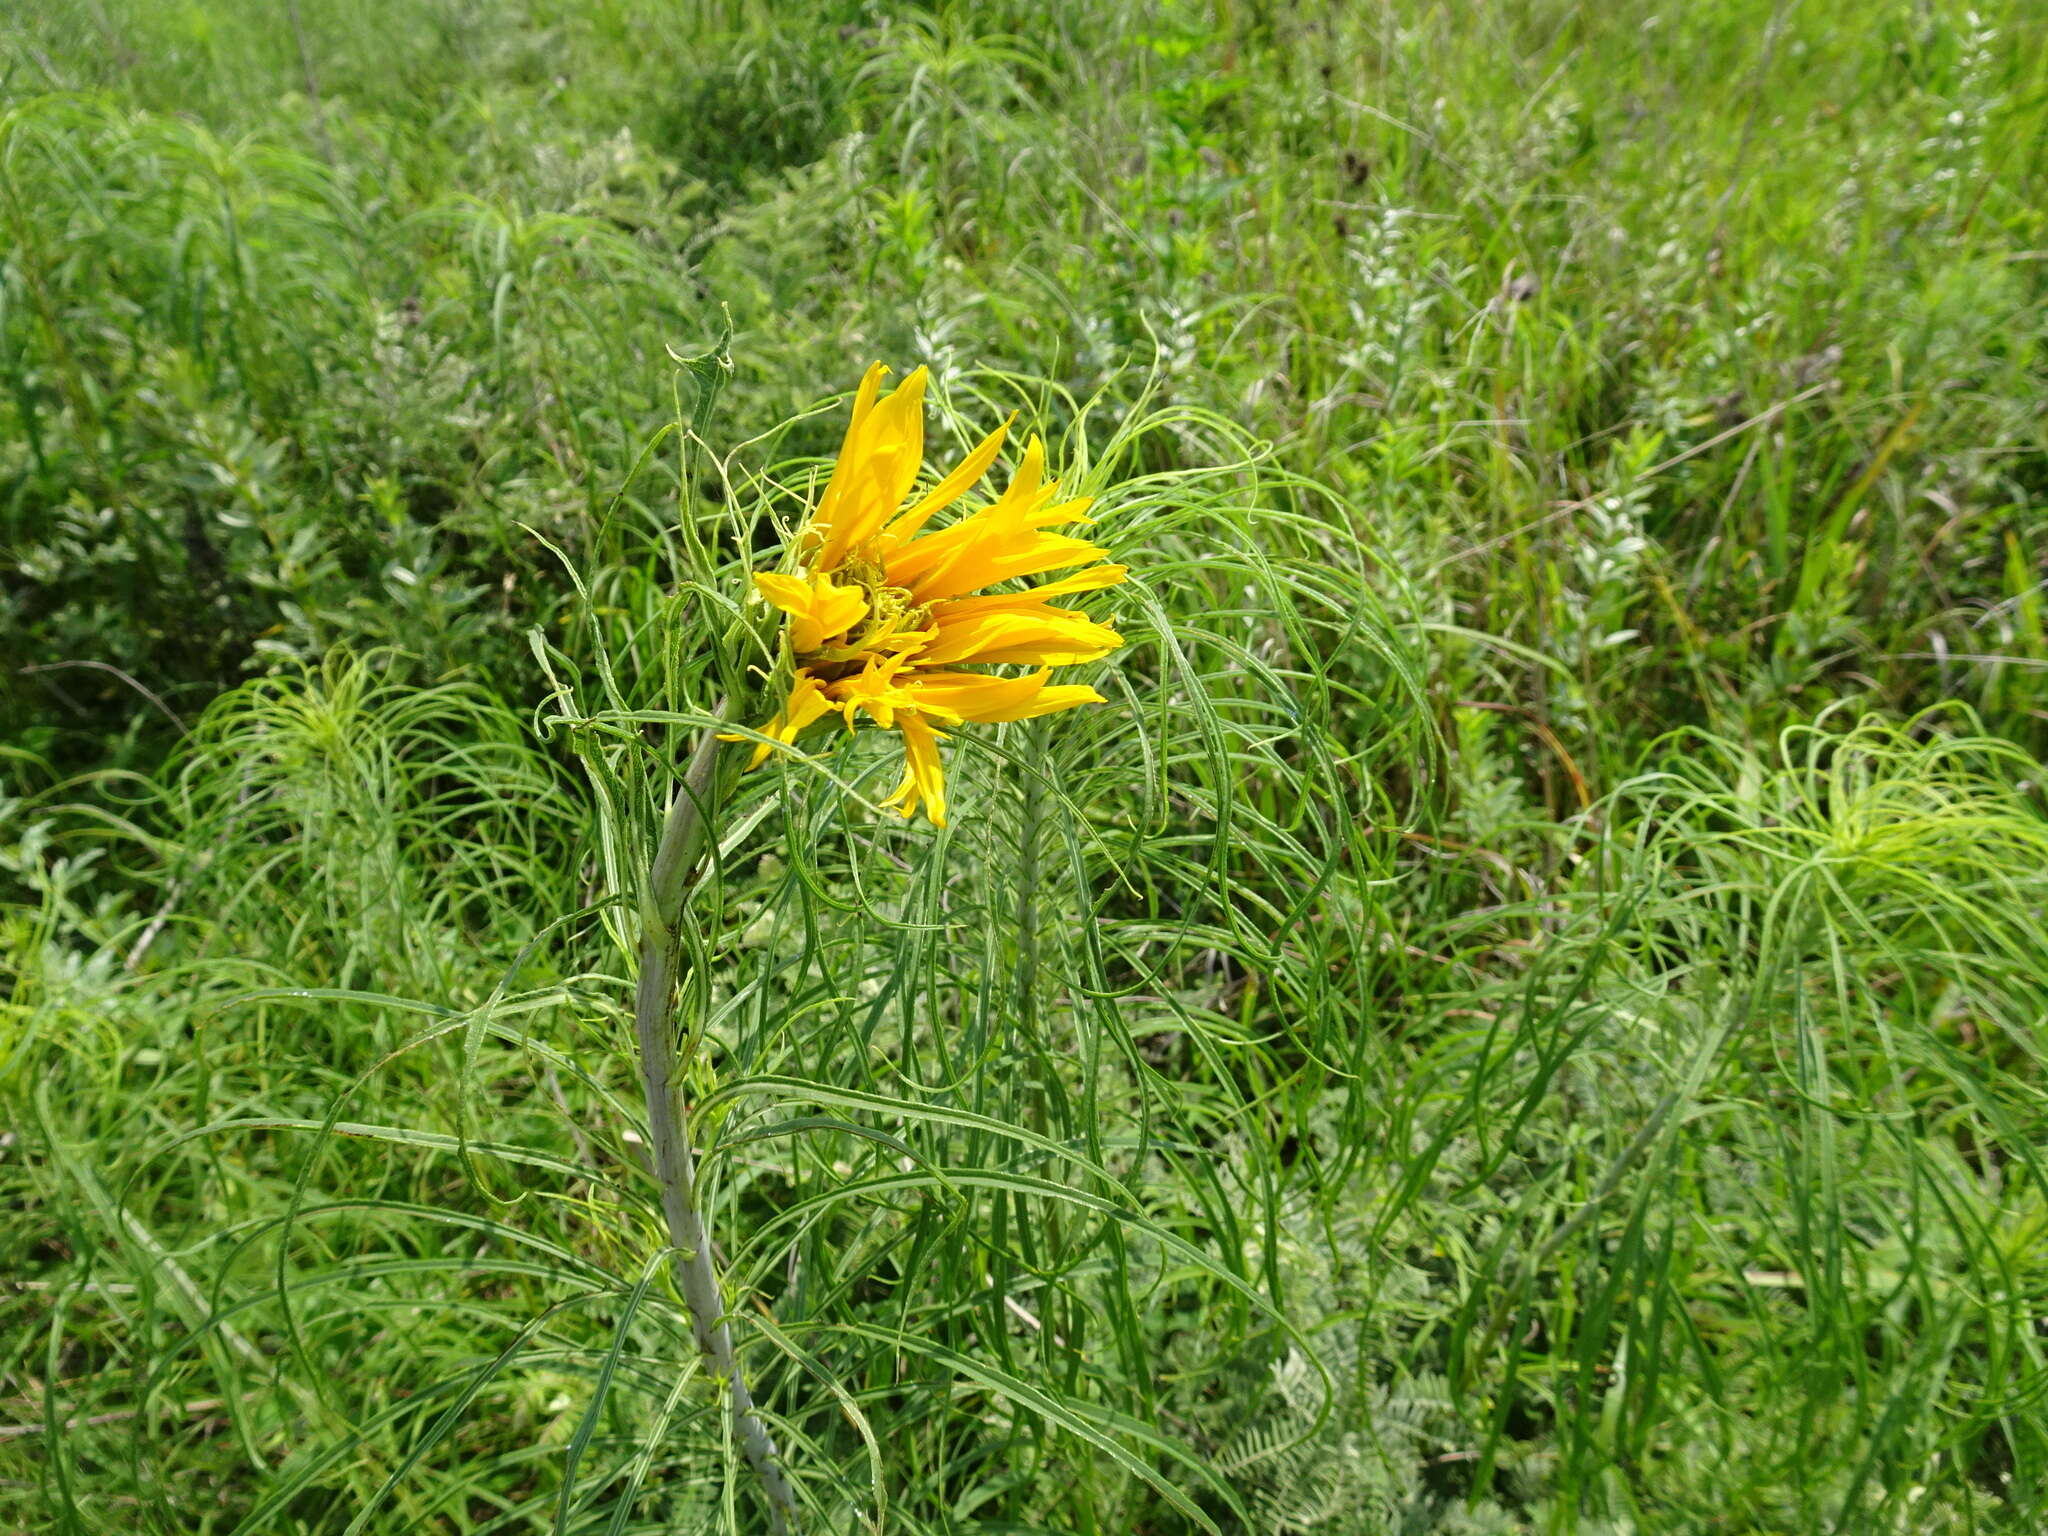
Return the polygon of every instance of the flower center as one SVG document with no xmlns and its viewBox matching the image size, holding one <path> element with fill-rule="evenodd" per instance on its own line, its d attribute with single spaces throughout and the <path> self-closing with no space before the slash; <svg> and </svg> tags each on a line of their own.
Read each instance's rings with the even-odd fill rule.
<svg viewBox="0 0 2048 1536">
<path fill-rule="evenodd" d="M 917 605 L 909 589 L 888 584 L 881 566 L 856 557 L 849 557 L 834 574 L 859 586 L 868 605 L 868 616 L 847 633 L 847 648 L 864 650 L 874 641 L 900 632 L 920 630 L 929 623 L 931 605 Z"/>
<path fill-rule="evenodd" d="M 859 588 L 868 609 L 865 617 L 846 632 L 843 642 L 826 646 L 801 662 L 822 681 L 834 681 L 859 671 L 874 656 L 904 649 L 886 644 L 890 639 L 918 632 L 930 624 L 930 604 L 917 604 L 910 589 L 889 584 L 881 564 L 850 554 L 831 573 L 835 580 Z"/>
</svg>

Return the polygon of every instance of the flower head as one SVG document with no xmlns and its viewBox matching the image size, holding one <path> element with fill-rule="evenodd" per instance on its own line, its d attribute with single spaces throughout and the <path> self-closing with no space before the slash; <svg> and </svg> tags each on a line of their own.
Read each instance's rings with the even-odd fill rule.
<svg viewBox="0 0 2048 1536">
<path fill-rule="evenodd" d="M 936 517 L 968 493 L 992 466 L 1008 432 L 1008 421 L 991 432 L 949 474 L 911 501 L 923 460 L 923 400 L 928 371 L 919 367 L 884 397 L 879 362 L 863 376 L 835 468 L 796 545 L 798 571 L 754 576 L 759 595 L 784 613 L 794 673 L 789 695 L 761 733 L 785 744 L 831 713 L 852 727 L 861 716 L 903 736 L 906 775 L 886 804 L 944 826 L 946 803 L 938 747 L 942 729 L 963 723 L 1021 720 L 1103 700 L 1090 686 L 1051 684 L 1051 668 L 1093 661 L 1123 643 L 1116 631 L 1052 600 L 1116 585 L 1128 572 L 1085 538 L 1050 530 L 1085 524 L 1090 498 L 1059 499 L 1059 483 L 1044 481 L 1044 445 L 1035 435 L 1003 494 L 946 526 L 926 531 Z M 1065 569 L 1072 575 L 1000 593 L 985 590 Z M 1035 669 L 1019 674 L 974 669 L 1020 666 Z"/>
</svg>

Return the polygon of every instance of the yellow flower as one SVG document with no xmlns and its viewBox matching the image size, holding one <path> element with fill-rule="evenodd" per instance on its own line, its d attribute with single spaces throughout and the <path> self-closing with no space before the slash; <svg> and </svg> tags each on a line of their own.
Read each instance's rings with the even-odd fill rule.
<svg viewBox="0 0 2048 1536">
<path fill-rule="evenodd" d="M 1009 486 L 991 503 L 934 532 L 924 531 L 933 518 L 964 496 L 992 466 L 1010 425 L 999 425 L 938 483 L 906 505 L 923 464 L 923 400 L 928 371 L 919 367 L 886 397 L 879 396 L 885 369 L 877 362 L 863 377 L 836 466 L 797 543 L 799 573 L 755 575 L 756 591 L 788 617 L 787 637 L 795 669 L 789 696 L 761 733 L 786 744 L 828 714 L 837 713 L 850 729 L 861 715 L 904 738 L 905 778 L 886 802 L 908 817 L 921 807 L 934 826 L 946 824 L 939 727 L 1021 720 L 1103 700 L 1090 686 L 1050 684 L 1051 668 L 1096 660 L 1123 643 L 1116 631 L 1050 599 L 1114 586 L 1128 574 L 1091 541 L 1048 530 L 1087 522 L 1088 498 L 1059 499 L 1059 482 L 1044 482 L 1044 444 L 1034 435 Z M 989 594 L 984 589 L 1074 566 L 1086 568 L 1035 587 Z M 1022 676 L 960 669 L 996 666 L 1031 666 Z M 751 764 L 757 767 L 771 749 L 761 744 Z"/>
</svg>

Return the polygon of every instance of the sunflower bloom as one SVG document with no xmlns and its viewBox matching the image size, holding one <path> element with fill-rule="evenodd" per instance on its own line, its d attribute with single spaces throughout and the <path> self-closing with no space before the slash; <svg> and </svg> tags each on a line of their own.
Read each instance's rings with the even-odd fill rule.
<svg viewBox="0 0 2048 1536">
<path fill-rule="evenodd" d="M 798 572 L 756 574 L 757 593 L 784 614 L 794 673 L 789 694 L 761 734 L 785 744 L 834 713 L 851 729 L 862 717 L 903 737 L 906 773 L 887 803 L 907 818 L 921 809 L 934 825 L 946 825 L 946 796 L 938 744 L 952 725 L 1022 720 L 1104 700 L 1090 686 L 1050 683 L 1051 669 L 1096 660 L 1123 643 L 1115 630 L 1053 600 L 1115 586 L 1128 572 L 1088 539 L 1054 530 L 1087 525 L 1090 497 L 1060 499 L 1058 481 L 1044 481 L 1045 446 L 1033 435 L 1013 479 L 996 499 L 935 530 L 932 520 L 967 495 L 992 466 L 1008 433 L 1008 421 L 991 432 L 949 473 L 912 501 L 923 458 L 923 402 L 928 370 L 919 367 L 884 397 L 879 362 L 863 376 L 834 470 L 796 545 Z M 986 590 L 1062 570 L 1072 574 L 996 593 Z M 771 747 L 758 744 L 751 767 L 763 762 Z M 1020 674 L 978 670 L 995 667 L 1030 667 Z"/>
</svg>

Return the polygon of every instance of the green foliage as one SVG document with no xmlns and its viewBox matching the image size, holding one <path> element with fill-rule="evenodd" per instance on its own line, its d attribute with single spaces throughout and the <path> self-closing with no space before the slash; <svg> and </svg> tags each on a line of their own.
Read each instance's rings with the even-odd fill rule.
<svg viewBox="0 0 2048 1536">
<path fill-rule="evenodd" d="M 35 0 L 0 21 L 0 1191 L 0 1524 L 56 1533 L 761 1530 L 663 1268 L 625 1017 L 635 885 L 691 732 L 762 663 L 742 577 L 795 522 L 866 361 L 933 364 L 935 459 L 1013 409 L 1045 435 L 1134 581 L 1102 599 L 1129 642 L 1097 670 L 1106 706 L 954 739 L 946 833 L 876 811 L 897 770 L 887 740 L 833 737 L 743 779 L 693 913 L 690 1083 L 743 1356 L 819 1530 L 1155 1532 L 2032 1532 L 2046 1519 L 2048 812 L 2042 791 L 2046 48 L 2024 5 L 1484 5 L 820 6 Z M 700 442 L 677 367 L 731 316 L 736 372 Z"/>
</svg>

